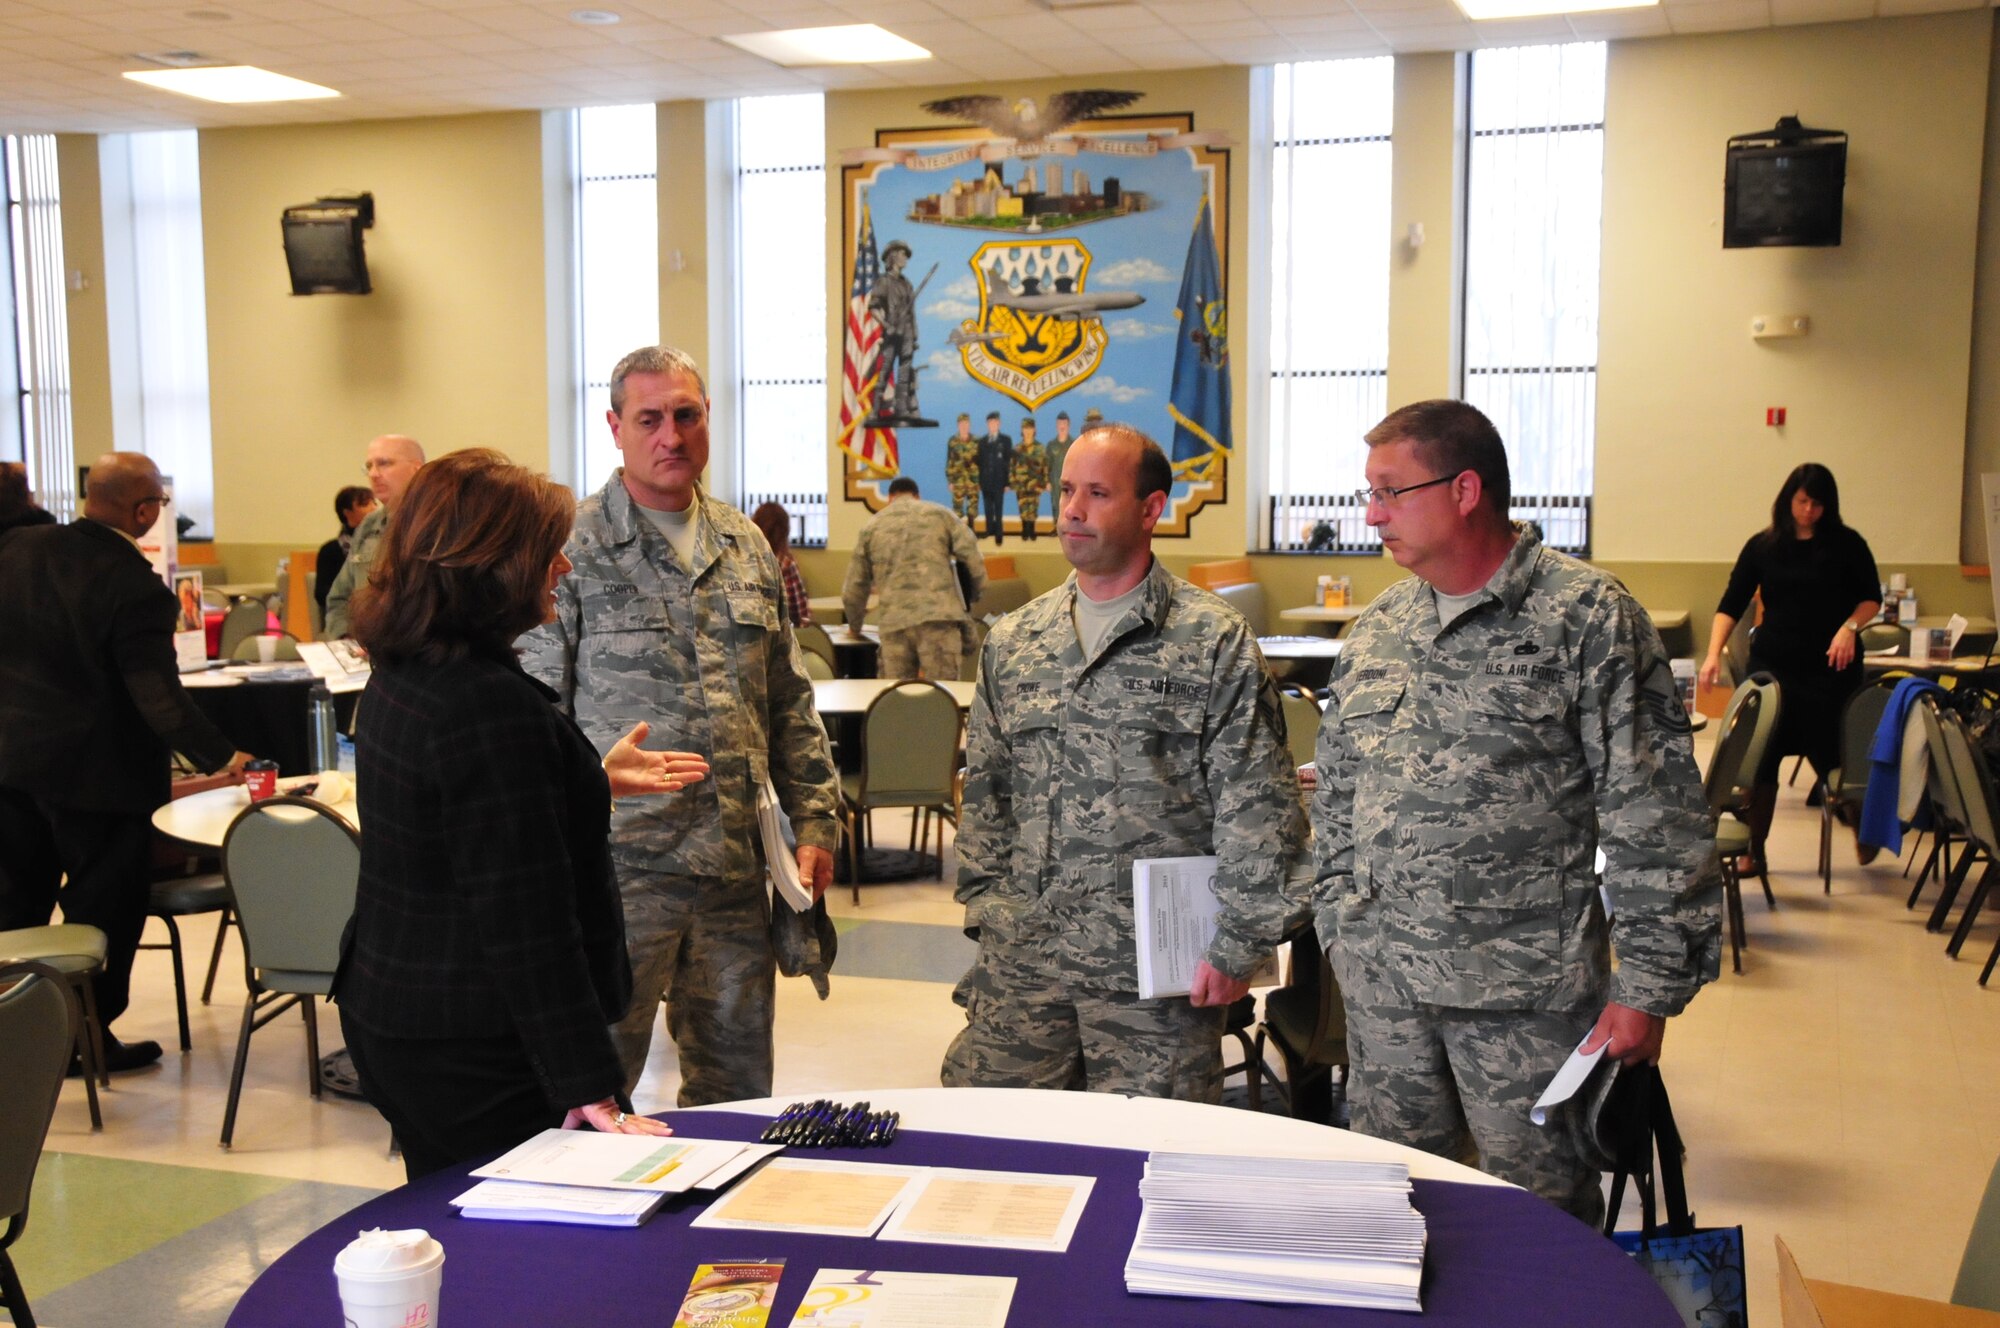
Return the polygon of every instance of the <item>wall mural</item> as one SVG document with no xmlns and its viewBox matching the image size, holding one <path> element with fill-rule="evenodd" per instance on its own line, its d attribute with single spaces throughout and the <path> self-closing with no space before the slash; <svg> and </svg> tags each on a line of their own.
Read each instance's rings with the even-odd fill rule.
<svg viewBox="0 0 2000 1328">
<path fill-rule="evenodd" d="M 1223 135 L 1195 132 L 1193 114 L 1117 114 L 1143 94 L 1090 88 L 1043 99 L 966 96 L 924 103 L 923 110 L 973 126 L 877 130 L 875 146 L 843 152 L 842 190 L 847 282 L 839 420 L 834 445 L 842 455 L 846 498 L 879 511 L 890 479 L 905 473 L 918 481 L 925 497 L 951 505 L 984 537 L 1034 539 L 1053 530 L 1055 492 L 1070 439 L 1100 418 L 1132 423 L 1160 441 L 1175 464 L 1176 482 L 1157 534 L 1184 537 L 1204 504 L 1224 501 L 1232 436 L 1226 274 L 1229 151 Z"/>
</svg>

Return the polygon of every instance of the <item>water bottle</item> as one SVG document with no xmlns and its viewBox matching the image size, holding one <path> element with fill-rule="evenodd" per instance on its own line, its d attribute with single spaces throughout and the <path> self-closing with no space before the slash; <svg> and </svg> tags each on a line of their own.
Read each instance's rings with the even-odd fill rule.
<svg viewBox="0 0 2000 1328">
<path fill-rule="evenodd" d="M 333 699 L 329 690 L 323 682 L 315 682 L 309 692 L 309 763 L 313 773 L 336 769 L 339 757 L 339 744 Z"/>
</svg>

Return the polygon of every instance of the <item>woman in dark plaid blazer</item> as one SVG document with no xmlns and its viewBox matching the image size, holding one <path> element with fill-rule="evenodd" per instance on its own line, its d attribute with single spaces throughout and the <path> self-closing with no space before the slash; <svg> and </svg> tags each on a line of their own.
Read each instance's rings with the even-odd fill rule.
<svg viewBox="0 0 2000 1328">
<path fill-rule="evenodd" d="M 606 841 L 611 797 L 673 793 L 708 772 L 699 755 L 639 750 L 647 726 L 638 725 L 602 759 L 545 687 L 521 670 L 511 642 L 550 614 L 574 507 L 567 490 L 488 449 L 450 453 L 420 470 L 390 523 L 384 552 L 356 600 L 353 634 L 370 652 L 374 672 L 357 714 L 357 780 L 363 835 L 359 889 L 334 986 L 344 1032 L 367 1094 L 396 1131 L 411 1179 L 463 1161 L 496 1154 L 553 1125 L 663 1135 L 666 1125 L 628 1112 L 618 1097 L 623 1075 L 606 1026 L 624 1012 L 631 988 L 622 917 Z"/>
</svg>

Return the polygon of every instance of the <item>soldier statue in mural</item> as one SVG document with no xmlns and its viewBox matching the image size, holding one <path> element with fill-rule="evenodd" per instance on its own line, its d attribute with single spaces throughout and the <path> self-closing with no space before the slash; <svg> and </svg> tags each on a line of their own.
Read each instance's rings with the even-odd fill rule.
<svg viewBox="0 0 2000 1328">
<path fill-rule="evenodd" d="M 882 252 L 882 274 L 877 278 L 868 295 L 869 308 L 881 325 L 881 345 L 877 362 L 881 369 L 876 396 L 875 422 L 879 426 L 910 427 L 935 427 L 935 421 L 921 418 L 917 400 L 914 358 L 918 343 L 916 301 L 924 286 L 913 287 L 903 273 L 913 253 L 909 245 L 900 239 L 892 240 Z M 927 285 L 931 274 L 926 275 L 923 285 Z"/>
</svg>

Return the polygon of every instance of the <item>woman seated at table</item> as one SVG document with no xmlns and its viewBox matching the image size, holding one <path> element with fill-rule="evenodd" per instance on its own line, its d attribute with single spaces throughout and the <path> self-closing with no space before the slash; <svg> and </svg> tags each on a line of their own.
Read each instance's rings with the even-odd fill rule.
<svg viewBox="0 0 2000 1328">
<path fill-rule="evenodd" d="M 1752 833 L 1752 853 L 1737 863 L 1742 875 L 1760 874 L 1764 871 L 1765 843 L 1779 789 L 1779 768 L 1785 755 L 1804 754 L 1822 779 L 1839 764 L 1839 724 L 1847 700 L 1864 680 L 1859 633 L 1879 609 L 1880 587 L 1876 565 L 1865 539 L 1842 521 L 1837 484 L 1831 471 L 1821 464 L 1803 463 L 1790 472 L 1773 503 L 1771 524 L 1743 545 L 1713 621 L 1707 654 L 1698 675 L 1710 688 L 1719 684 L 1723 645 L 1756 596 L 1761 595 L 1764 616 L 1750 643 L 1749 670 L 1773 674 L 1780 687 L 1780 725 L 1753 778 L 1745 819 Z"/>
<path fill-rule="evenodd" d="M 356 595 L 352 633 L 370 652 L 374 672 L 357 714 L 357 787 L 363 835 L 359 889 L 334 986 L 344 1032 L 367 1096 L 396 1131 L 410 1179 L 468 1160 L 496 1154 L 553 1125 L 649 1135 L 669 1132 L 664 1124 L 626 1113 L 617 1097 L 624 1075 L 607 1026 L 626 1009 L 631 980 L 607 840 L 611 798 L 675 792 L 707 774 L 703 757 L 639 749 L 648 726 L 637 725 L 603 760 L 545 687 L 523 673 L 511 645 L 516 637 L 550 617 L 575 505 L 565 489 L 487 449 L 452 452 L 424 467 L 409 486 L 368 584 Z"/>
</svg>

